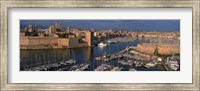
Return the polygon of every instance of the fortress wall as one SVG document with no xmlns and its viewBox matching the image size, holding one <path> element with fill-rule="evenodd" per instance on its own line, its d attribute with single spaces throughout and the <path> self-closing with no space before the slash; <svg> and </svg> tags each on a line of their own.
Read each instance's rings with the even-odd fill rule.
<svg viewBox="0 0 200 91">
<path fill-rule="evenodd" d="M 20 49 L 57 49 L 68 48 L 66 47 L 71 48 L 86 47 L 89 45 L 86 43 L 79 43 L 78 38 L 57 38 L 53 37 L 55 38 L 51 37 L 20 37 Z"/>
<path fill-rule="evenodd" d="M 74 46 L 79 44 L 78 39 L 76 38 L 69 38 L 69 46 Z"/>
<path fill-rule="evenodd" d="M 154 50 L 155 50 L 156 46 L 152 45 L 147 45 L 137 44 L 137 50 L 140 52 L 149 54 L 153 54 Z"/>
<path fill-rule="evenodd" d="M 142 45 L 144 44 L 138 44 L 137 46 L 137 50 L 140 52 L 149 54 L 153 54 L 155 49 L 156 49 L 157 46 L 158 50 L 159 55 L 160 54 L 164 54 L 169 55 L 175 53 L 180 53 L 180 46 L 172 45 L 158 45 L 148 44 Z"/>
<path fill-rule="evenodd" d="M 58 38 L 48 37 L 20 37 L 20 49 L 51 49 L 55 47 L 58 43 Z"/>
<path fill-rule="evenodd" d="M 28 37 L 20 37 L 20 45 L 28 46 L 29 45 L 29 41 Z"/>
<path fill-rule="evenodd" d="M 78 38 L 69 38 L 69 44 L 68 48 L 72 48 L 83 47 L 87 47 L 89 45 L 86 43 L 80 43 L 78 42 Z"/>
<path fill-rule="evenodd" d="M 180 46 L 162 46 L 158 47 L 160 55 L 161 54 L 171 54 L 176 53 L 174 54 L 179 53 L 180 53 Z"/>
<path fill-rule="evenodd" d="M 57 40 L 59 39 L 57 38 L 49 37 L 45 37 L 39 38 L 41 37 L 34 37 L 36 38 L 33 37 L 31 38 L 29 38 L 29 45 L 57 45 L 58 44 Z"/>
<path fill-rule="evenodd" d="M 69 46 L 69 39 L 65 38 L 59 38 L 58 41 L 58 45 L 61 46 Z"/>
<path fill-rule="evenodd" d="M 135 34 L 137 35 L 135 36 L 146 38 L 161 38 L 174 39 L 178 39 L 180 36 L 181 35 L 177 32 L 140 32 Z"/>
</svg>

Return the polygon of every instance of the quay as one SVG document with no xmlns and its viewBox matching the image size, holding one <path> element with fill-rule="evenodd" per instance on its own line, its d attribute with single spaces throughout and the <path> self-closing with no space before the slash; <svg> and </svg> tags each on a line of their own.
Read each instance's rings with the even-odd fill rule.
<svg viewBox="0 0 200 91">
<path fill-rule="evenodd" d="M 163 61 L 161 61 L 161 63 L 166 70 L 169 71 L 169 69 Z"/>
</svg>

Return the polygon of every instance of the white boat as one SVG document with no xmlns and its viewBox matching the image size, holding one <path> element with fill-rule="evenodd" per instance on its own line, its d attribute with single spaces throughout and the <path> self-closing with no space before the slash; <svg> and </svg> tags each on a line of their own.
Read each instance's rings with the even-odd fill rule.
<svg viewBox="0 0 200 91">
<path fill-rule="evenodd" d="M 98 46 L 107 46 L 107 44 L 105 44 L 101 42 L 101 43 L 98 44 Z"/>
<path fill-rule="evenodd" d="M 112 66 L 111 68 L 111 65 L 106 64 L 102 64 L 98 67 L 96 67 L 98 68 L 93 71 L 107 71 L 111 70 Z"/>
<path fill-rule="evenodd" d="M 148 68 L 149 68 L 153 67 L 157 65 L 157 62 L 152 61 L 150 62 L 145 65 L 144 66 Z"/>
<path fill-rule="evenodd" d="M 165 64 L 167 64 L 169 68 L 170 68 L 175 71 L 177 71 L 180 67 L 178 61 L 173 57 L 175 56 L 171 57 L 168 57 Z"/>
<path fill-rule="evenodd" d="M 130 68 L 132 69 L 129 69 L 129 71 L 138 71 L 134 68 Z"/>
<path fill-rule="evenodd" d="M 124 68 L 122 67 L 115 67 L 110 70 L 112 71 L 120 71 Z"/>
<path fill-rule="evenodd" d="M 76 60 L 72 59 L 67 60 L 69 61 L 65 61 L 65 63 L 70 64 L 75 64 L 76 62 Z"/>
</svg>

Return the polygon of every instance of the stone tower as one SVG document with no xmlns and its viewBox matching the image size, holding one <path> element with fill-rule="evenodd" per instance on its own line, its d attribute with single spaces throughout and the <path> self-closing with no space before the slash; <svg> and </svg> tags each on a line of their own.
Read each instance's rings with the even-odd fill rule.
<svg viewBox="0 0 200 91">
<path fill-rule="evenodd" d="M 85 36 L 87 44 L 89 45 L 87 46 L 92 46 L 93 45 L 93 41 L 94 37 L 93 38 L 94 34 L 95 33 L 88 31 L 84 34 L 87 34 Z"/>
<path fill-rule="evenodd" d="M 62 26 L 61 23 L 56 22 L 55 27 L 57 31 L 61 31 L 62 30 Z"/>
</svg>

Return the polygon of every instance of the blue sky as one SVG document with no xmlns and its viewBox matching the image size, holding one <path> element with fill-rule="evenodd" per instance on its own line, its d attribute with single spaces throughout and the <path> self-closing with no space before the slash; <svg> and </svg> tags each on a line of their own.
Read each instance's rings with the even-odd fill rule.
<svg viewBox="0 0 200 91">
<path fill-rule="evenodd" d="M 109 29 L 118 30 L 127 30 L 144 31 L 157 31 L 174 32 L 180 32 L 180 20 L 20 20 L 20 28 L 25 28 L 23 27 L 29 24 L 36 24 L 41 26 L 46 27 L 50 26 L 55 25 L 56 21 L 57 22 L 61 23 L 63 28 L 70 27 L 78 28 L 91 29 L 93 28 L 95 30 Z"/>
</svg>

